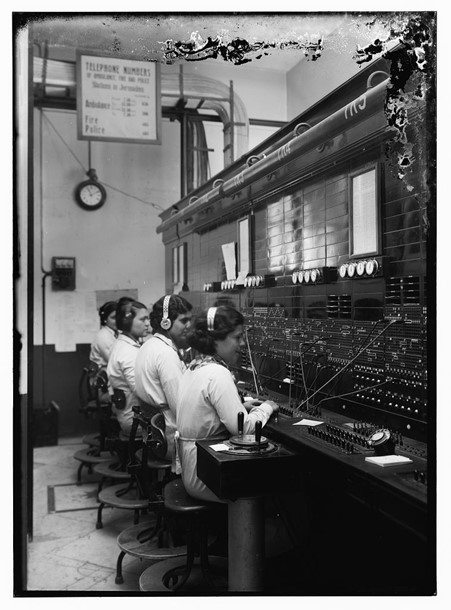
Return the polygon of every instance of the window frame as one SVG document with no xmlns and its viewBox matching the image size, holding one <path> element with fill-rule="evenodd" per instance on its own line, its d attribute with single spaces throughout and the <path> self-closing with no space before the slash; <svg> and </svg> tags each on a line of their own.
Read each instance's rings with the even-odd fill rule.
<svg viewBox="0 0 451 610">
<path fill-rule="evenodd" d="M 348 176 L 349 182 L 348 186 L 349 216 L 349 256 L 352 258 L 359 258 L 367 256 L 376 256 L 380 254 L 381 250 L 381 231 L 380 178 L 380 163 L 372 163 L 352 172 Z M 354 180 L 364 174 L 372 172 L 374 170 L 374 203 L 375 233 L 374 237 L 375 245 L 374 249 L 355 251 L 355 231 L 354 220 L 355 216 L 354 195 Z"/>
<path fill-rule="evenodd" d="M 247 259 L 248 265 L 247 274 L 251 274 L 253 271 L 252 246 L 252 213 L 242 217 L 237 220 L 237 275 L 243 272 L 242 263 Z M 243 222 L 247 222 L 247 245 L 242 243 L 242 238 L 241 227 Z"/>
</svg>

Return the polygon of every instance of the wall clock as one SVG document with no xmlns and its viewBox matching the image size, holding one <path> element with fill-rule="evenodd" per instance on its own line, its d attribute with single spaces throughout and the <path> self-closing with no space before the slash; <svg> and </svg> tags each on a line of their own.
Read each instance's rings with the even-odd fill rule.
<svg viewBox="0 0 451 610">
<path fill-rule="evenodd" d="M 82 182 L 75 188 L 75 197 L 77 202 L 83 209 L 92 211 L 101 208 L 106 200 L 106 191 L 103 185 L 99 182 L 98 182 L 95 174 L 95 170 L 90 170 L 87 172 L 90 177 L 89 179 Z"/>
</svg>

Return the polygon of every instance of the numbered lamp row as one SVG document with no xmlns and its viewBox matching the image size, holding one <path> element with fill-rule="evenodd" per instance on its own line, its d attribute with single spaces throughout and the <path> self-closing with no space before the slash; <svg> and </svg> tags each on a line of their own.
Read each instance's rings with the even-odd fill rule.
<svg viewBox="0 0 451 610">
<path fill-rule="evenodd" d="M 322 271 L 317 268 L 309 270 L 299 271 L 293 272 L 292 277 L 292 283 L 295 284 L 297 283 L 302 284 L 309 284 L 309 283 L 313 284 L 317 282 L 322 279 Z"/>
<path fill-rule="evenodd" d="M 348 277 L 351 278 L 355 276 L 359 277 L 366 276 L 374 276 L 379 269 L 379 262 L 375 259 L 371 259 L 367 260 L 355 261 L 351 262 L 342 264 L 339 268 L 339 276 L 342 278 Z"/>
</svg>

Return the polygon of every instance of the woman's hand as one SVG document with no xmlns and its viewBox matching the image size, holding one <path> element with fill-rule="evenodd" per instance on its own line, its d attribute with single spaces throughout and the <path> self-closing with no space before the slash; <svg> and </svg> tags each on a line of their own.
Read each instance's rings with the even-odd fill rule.
<svg viewBox="0 0 451 610">
<path fill-rule="evenodd" d="M 262 401 L 257 399 L 249 399 L 251 400 L 245 399 L 244 401 L 244 405 L 249 407 L 258 406 L 262 404 Z"/>
<path fill-rule="evenodd" d="M 254 407 L 262 404 L 262 401 L 257 399 L 253 399 L 252 397 L 244 397 L 243 401 L 243 405 L 248 412 Z"/>
<path fill-rule="evenodd" d="M 279 405 L 273 401 L 269 400 L 264 403 L 267 404 L 271 406 L 273 410 L 273 413 L 277 412 L 279 409 Z"/>
</svg>

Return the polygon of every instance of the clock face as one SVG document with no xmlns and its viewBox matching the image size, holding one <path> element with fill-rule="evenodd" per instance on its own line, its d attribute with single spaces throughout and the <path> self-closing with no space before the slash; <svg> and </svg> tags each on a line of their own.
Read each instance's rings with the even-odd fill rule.
<svg viewBox="0 0 451 610">
<path fill-rule="evenodd" d="M 76 198 L 79 205 L 85 209 L 90 210 L 95 210 L 100 208 L 104 203 L 106 199 L 106 192 L 103 186 L 99 182 L 88 180 L 77 186 L 76 193 Z"/>
</svg>

